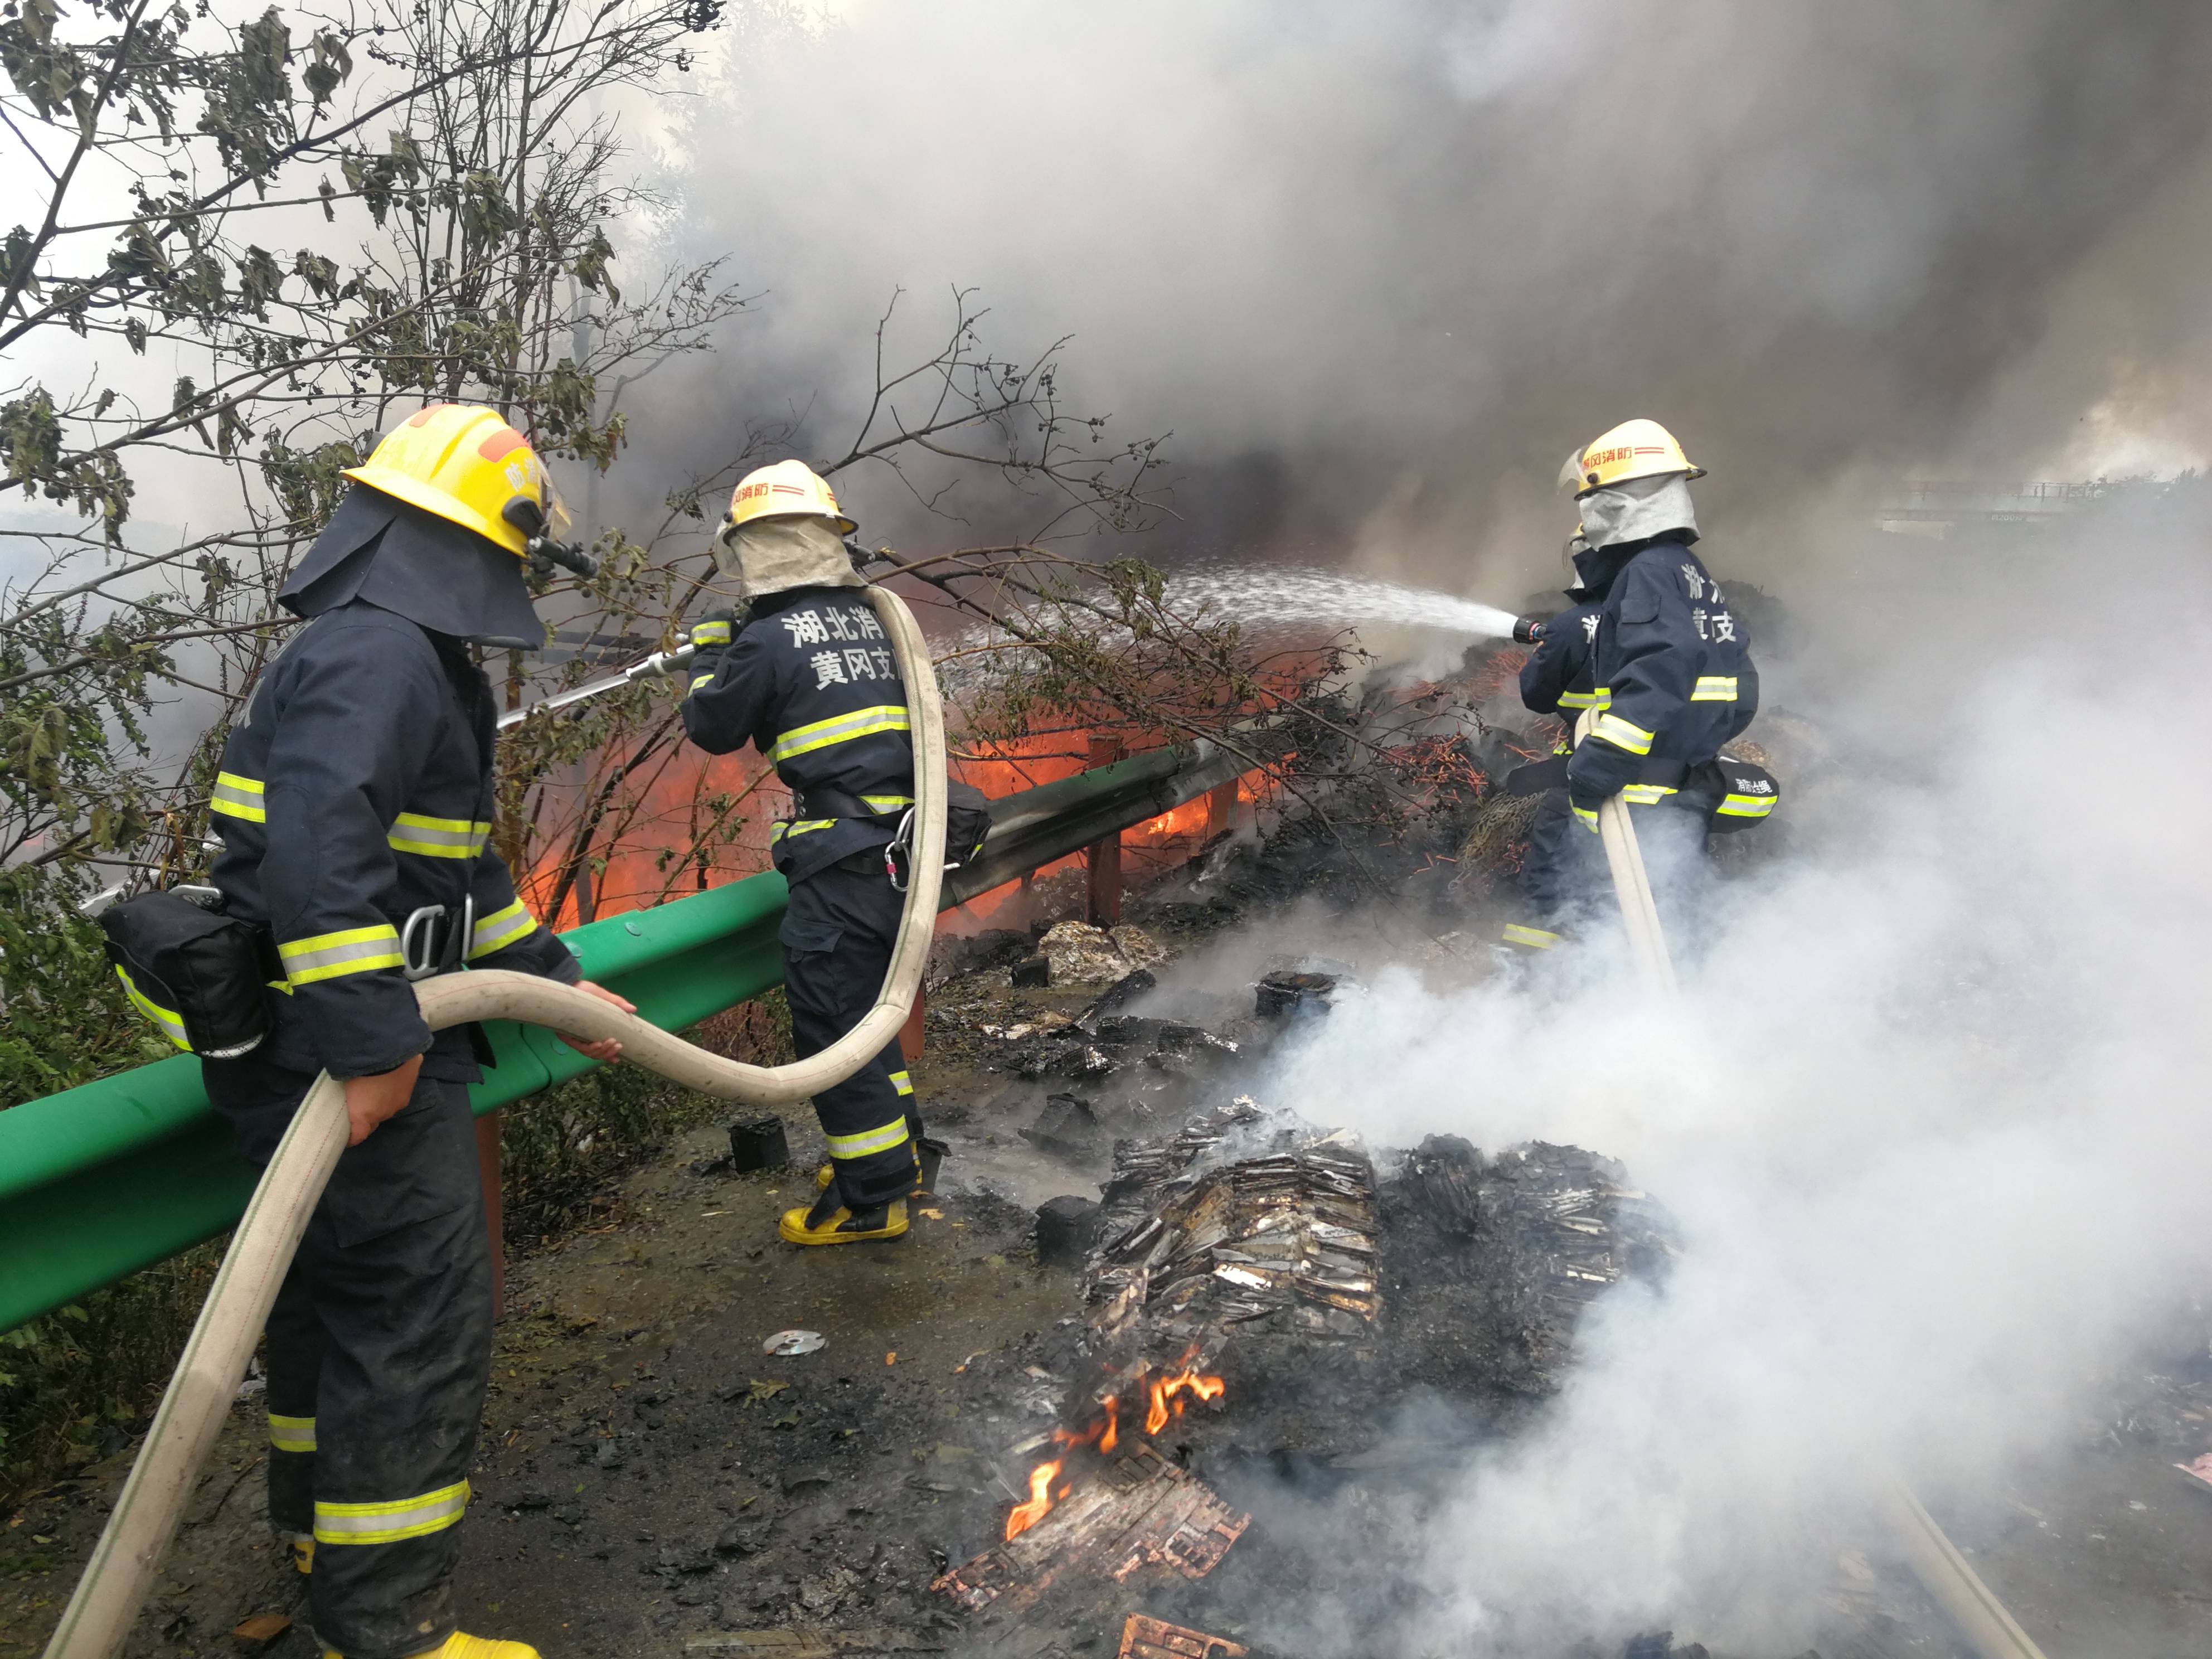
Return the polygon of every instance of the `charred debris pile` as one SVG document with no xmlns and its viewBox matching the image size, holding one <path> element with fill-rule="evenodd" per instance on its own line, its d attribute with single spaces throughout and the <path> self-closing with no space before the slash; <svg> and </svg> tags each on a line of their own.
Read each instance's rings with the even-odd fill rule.
<svg viewBox="0 0 2212 1659">
<path fill-rule="evenodd" d="M 1391 1149 L 1264 1103 L 1247 1090 L 1357 991 L 1344 964 L 1306 957 L 1271 962 L 1233 1015 L 1200 1022 L 1132 1011 L 1170 1002 L 1147 970 L 1131 972 L 1078 1012 L 997 1027 L 987 1045 L 1001 1068 L 1045 1092 L 1026 1140 L 1096 1182 L 1097 1201 L 1073 1193 L 1042 1207 L 1037 1252 L 1077 1275 L 1083 1311 L 1016 1350 L 978 1360 L 969 1387 L 1036 1413 L 995 1459 L 996 1486 L 951 1494 L 944 1520 L 976 1547 L 949 1549 L 930 1591 L 978 1650 L 1026 1652 L 1121 1630 L 1125 1654 L 1298 1650 L 1277 1624 L 1281 1610 L 1322 1595 L 1348 1605 L 1382 1594 L 1409 1607 L 1436 1589 L 1398 1581 L 1404 1536 L 1446 1491 L 1440 1470 L 1517 1428 L 1570 1365 L 1582 1310 L 1623 1279 L 1661 1277 L 1670 1249 L 1664 1214 L 1613 1160 L 1577 1148 L 1536 1143 L 1490 1153 L 1452 1135 Z M 1313 1506 L 1345 1511 L 1326 1548 L 1316 1545 Z"/>
</svg>

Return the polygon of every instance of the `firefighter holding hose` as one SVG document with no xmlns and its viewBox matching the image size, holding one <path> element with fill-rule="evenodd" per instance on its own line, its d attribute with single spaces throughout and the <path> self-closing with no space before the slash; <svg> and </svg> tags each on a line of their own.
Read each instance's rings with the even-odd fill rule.
<svg viewBox="0 0 2212 1659">
<path fill-rule="evenodd" d="M 1763 817 L 1773 799 L 1747 799 L 1735 792 L 1717 758 L 1721 746 L 1746 729 L 1757 710 L 1759 683 L 1745 625 L 1692 549 L 1699 534 L 1687 484 L 1702 475 L 1669 432 L 1656 422 L 1638 418 L 1607 432 L 1570 457 L 1560 482 L 1576 494 L 1587 550 L 1575 557 L 1583 589 L 1597 609 L 1590 665 L 1594 720 L 1566 763 L 1566 793 L 1573 817 L 1595 833 L 1600 804 L 1618 794 L 1629 805 L 1654 893 L 1671 925 L 1686 930 L 1702 882 L 1705 830 L 1725 817 Z"/>
<path fill-rule="evenodd" d="M 580 984 L 577 960 L 529 911 L 489 838 L 494 808 L 495 697 L 471 647 L 541 648 L 544 637 L 523 576 L 526 558 L 590 565 L 559 542 L 551 482 L 528 441 L 492 409 L 449 404 L 427 407 L 382 440 L 279 597 L 305 623 L 266 670 L 224 750 L 210 805 L 224 846 L 211 875 L 229 915 L 264 930 L 275 992 L 267 1034 L 246 1054 L 203 1060 L 206 1091 L 252 1163 L 265 1164 L 319 1070 L 343 1080 L 350 1141 L 317 1206 L 266 1324 L 270 1515 L 309 1578 L 313 1626 L 327 1659 L 535 1659 L 533 1648 L 459 1633 L 451 1583 L 492 1353 L 492 1273 L 467 1091 L 488 1052 L 474 1026 L 432 1034 L 420 1015 L 410 981 L 466 966 L 514 969 Z M 573 1046 L 601 1060 L 619 1052 L 612 1041 Z"/>
<path fill-rule="evenodd" d="M 771 856 L 790 888 L 781 936 L 794 1048 L 801 1059 L 825 1049 L 859 1024 L 880 994 L 901 923 L 904 900 L 886 859 L 914 805 L 915 758 L 905 685 L 879 622 L 853 591 L 864 586 L 842 539 L 855 529 L 823 478 L 793 459 L 754 471 L 738 484 L 714 543 L 717 566 L 738 583 L 748 610 L 742 624 L 728 611 L 711 615 L 690 630 L 696 654 L 681 715 L 692 742 L 716 755 L 753 743 L 793 793 L 792 817 L 775 824 Z M 944 1148 L 924 1137 L 911 1084 L 895 1037 L 872 1062 L 814 1097 L 830 1156 L 816 1203 L 781 1217 L 780 1236 L 797 1246 L 820 1247 L 894 1239 L 908 1232 L 907 1199 L 931 1188 Z"/>
</svg>

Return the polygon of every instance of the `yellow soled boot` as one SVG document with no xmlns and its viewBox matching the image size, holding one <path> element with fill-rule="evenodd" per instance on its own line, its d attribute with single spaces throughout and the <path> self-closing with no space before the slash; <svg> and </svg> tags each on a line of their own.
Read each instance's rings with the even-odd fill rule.
<svg viewBox="0 0 2212 1659">
<path fill-rule="evenodd" d="M 538 1650 L 525 1643 L 477 1637 L 456 1631 L 438 1646 L 414 1656 L 410 1659 L 542 1659 Z M 343 1659 L 337 1651 L 325 1649 L 322 1659 Z"/>
<path fill-rule="evenodd" d="M 835 1186 L 823 1191 L 811 1210 L 793 1208 L 782 1214 L 778 1231 L 784 1241 L 809 1248 L 894 1239 L 904 1236 L 909 1229 L 905 1200 L 900 1199 L 857 1214 L 848 1208 Z"/>
</svg>

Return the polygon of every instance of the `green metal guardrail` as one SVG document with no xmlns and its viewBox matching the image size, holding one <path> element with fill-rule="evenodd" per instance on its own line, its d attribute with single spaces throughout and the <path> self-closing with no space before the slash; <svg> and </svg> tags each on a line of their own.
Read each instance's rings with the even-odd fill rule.
<svg viewBox="0 0 2212 1659">
<path fill-rule="evenodd" d="M 5 1330 L 220 1233 L 241 1214 L 253 1181 L 202 1091 L 198 1060 L 181 1054 L 0 1112 L 0 1330 Z M 676 902 L 592 923 L 563 934 L 588 976 L 635 1001 L 644 1018 L 678 1031 L 780 984 L 783 970 L 776 938 L 787 890 L 781 877 L 770 872 Z M 1188 799 L 1237 775 L 1242 766 L 1201 743 L 1191 750 L 1157 750 L 993 803 L 994 831 L 969 880 L 948 884 L 947 907 Z M 594 1067 L 543 1029 L 499 1021 L 485 1027 L 498 1063 L 471 1095 L 480 1116 Z"/>
</svg>

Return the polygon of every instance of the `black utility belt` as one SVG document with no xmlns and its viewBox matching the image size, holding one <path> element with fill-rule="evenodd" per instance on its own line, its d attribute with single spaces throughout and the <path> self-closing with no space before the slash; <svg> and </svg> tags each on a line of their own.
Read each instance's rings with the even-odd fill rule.
<svg viewBox="0 0 2212 1659">
<path fill-rule="evenodd" d="M 258 1048 L 272 1030 L 268 994 L 291 988 L 276 942 L 269 927 L 227 915 L 225 896 L 211 886 L 182 886 L 136 896 L 110 907 L 100 918 L 108 957 L 131 1002 L 177 1048 L 210 1059 L 238 1058 Z M 457 905 L 428 905 L 415 908 L 399 929 L 402 972 L 412 982 L 464 967 L 473 930 L 473 900 Z"/>
<path fill-rule="evenodd" d="M 1763 767 L 1723 755 L 1694 766 L 1682 760 L 1646 757 L 1640 763 L 1637 777 L 1622 793 L 1634 804 L 1650 805 L 1665 794 L 1681 793 L 1687 797 L 1678 805 L 1705 812 L 1711 831 L 1731 834 L 1770 817 L 1781 795 L 1778 779 Z M 1525 796 L 1567 787 L 1568 755 L 1558 755 L 1512 769 L 1504 786 L 1509 795 Z"/>
<path fill-rule="evenodd" d="M 880 862 L 896 888 L 902 891 L 907 885 L 915 825 L 915 808 L 909 805 L 879 812 L 860 798 L 831 787 L 817 786 L 793 792 L 793 817 L 799 820 L 826 818 L 896 821 L 892 841 L 880 853 Z M 978 858 L 991 826 L 988 799 L 975 787 L 951 781 L 947 787 L 945 869 L 957 869 Z M 872 868 L 879 855 L 872 849 L 839 861 L 836 868 L 860 868 L 854 860 L 864 860 Z M 892 786 L 886 793 L 912 791 L 911 781 Z"/>
</svg>

